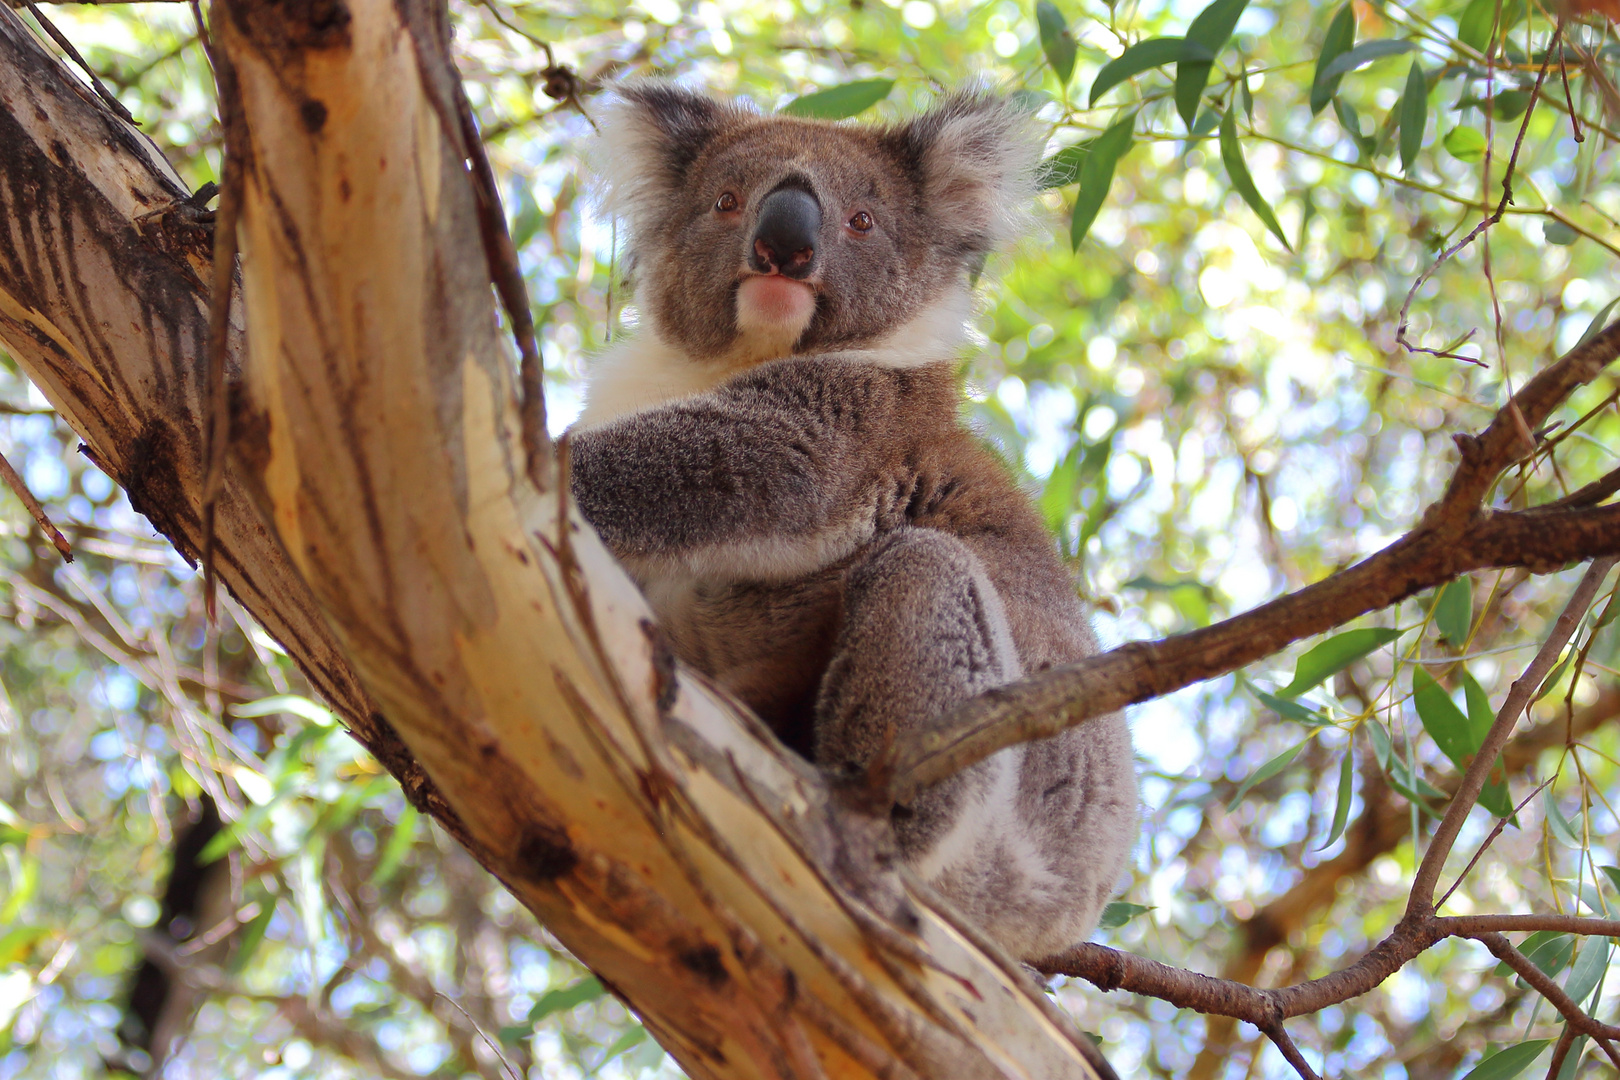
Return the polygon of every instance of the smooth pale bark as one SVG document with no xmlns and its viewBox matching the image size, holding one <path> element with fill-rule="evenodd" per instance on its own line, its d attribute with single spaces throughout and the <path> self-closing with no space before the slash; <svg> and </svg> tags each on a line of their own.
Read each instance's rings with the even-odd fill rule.
<svg viewBox="0 0 1620 1080">
<path fill-rule="evenodd" d="M 401 17 L 432 26 L 426 10 L 361 0 L 352 4 L 231 4 L 215 13 L 215 41 L 235 60 L 250 144 L 240 237 L 248 348 L 234 465 L 218 515 L 221 580 L 285 644 L 331 703 L 423 805 L 450 828 L 546 926 L 615 990 L 693 1077 L 1090 1077 L 1082 1039 L 1018 968 L 888 867 L 885 828 L 666 655 L 637 592 L 581 520 L 525 480 L 508 350 L 498 336 L 467 170 L 429 87 L 445 71 L 441 55 L 421 56 Z M 190 557 L 200 548 L 201 390 L 209 254 L 206 239 L 167 220 L 134 221 L 185 192 L 146 142 L 81 93 L 0 8 L 0 338 L 144 512 Z"/>
</svg>

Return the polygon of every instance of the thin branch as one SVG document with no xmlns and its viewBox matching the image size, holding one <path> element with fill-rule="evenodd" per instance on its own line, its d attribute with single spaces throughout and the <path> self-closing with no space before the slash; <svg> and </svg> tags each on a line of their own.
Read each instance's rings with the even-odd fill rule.
<svg viewBox="0 0 1620 1080">
<path fill-rule="evenodd" d="M 70 544 L 49 518 L 43 507 L 27 486 L 23 479 L 4 456 L 0 454 L 0 477 L 17 496 L 50 541 L 67 562 L 71 563 L 73 559 Z"/>
<path fill-rule="evenodd" d="M 1612 1047 L 1607 1045 L 1610 1040 L 1620 1039 L 1620 1028 L 1600 1022 L 1589 1016 L 1548 976 L 1499 933 L 1487 932 L 1469 936 L 1485 945 L 1497 959 L 1508 965 L 1522 979 L 1545 998 L 1577 1030 L 1594 1038 L 1620 1067 L 1620 1061 Z"/>
<path fill-rule="evenodd" d="M 1620 554 L 1620 507 L 1541 509 L 1534 512 L 1484 511 L 1481 502 L 1502 470 L 1535 449 L 1525 444 L 1523 432 L 1538 430 L 1551 412 L 1576 388 L 1590 381 L 1620 354 L 1620 322 L 1616 322 L 1528 380 L 1479 436 L 1457 436 L 1462 458 L 1442 499 L 1426 511 L 1421 524 L 1395 543 L 1350 568 L 1221 623 L 1154 642 L 1133 642 L 1075 664 L 1053 668 L 968 701 L 932 729 L 909 734 L 895 743 L 892 794 L 897 803 L 1006 747 L 1052 735 L 1094 717 L 1227 673 L 1271 655 L 1295 641 L 1321 633 L 1473 570 L 1516 565 L 1545 573 L 1577 561 Z"/>
<path fill-rule="evenodd" d="M 1321 1080 L 1312 1069 L 1295 1043 L 1287 1033 L 1283 1025 L 1279 1023 L 1260 1029 L 1274 1044 L 1303 1080 Z"/>
<path fill-rule="evenodd" d="M 47 35 L 60 47 L 87 76 L 96 95 L 111 108 L 119 118 L 133 125 L 138 123 L 120 100 L 106 88 L 97 74 L 66 36 L 40 12 L 34 0 L 23 0 L 24 5 Z"/>
<path fill-rule="evenodd" d="M 1517 720 L 1526 709 L 1591 604 L 1599 586 L 1617 560 L 1611 557 L 1592 562 L 1532 662 L 1513 684 L 1484 741 L 1465 773 L 1458 791 L 1450 803 L 1415 874 L 1407 913 L 1432 913 L 1434 889 L 1444 863 L 1467 816 L 1472 809 L 1498 757 L 1510 737 Z"/>
</svg>

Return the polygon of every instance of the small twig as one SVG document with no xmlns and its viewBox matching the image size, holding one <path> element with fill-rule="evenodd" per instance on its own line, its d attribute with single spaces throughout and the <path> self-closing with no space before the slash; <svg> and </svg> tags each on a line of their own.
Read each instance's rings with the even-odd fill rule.
<svg viewBox="0 0 1620 1080">
<path fill-rule="evenodd" d="M 1407 910 L 1409 914 L 1432 914 L 1434 891 L 1438 876 L 1467 815 L 1471 811 L 1498 756 L 1509 739 L 1520 715 L 1525 711 L 1592 602 L 1600 584 L 1617 561 L 1613 556 L 1592 561 L 1534 659 L 1512 686 L 1483 743 L 1467 770 L 1435 833 L 1414 878 Z"/>
<path fill-rule="evenodd" d="M 1297 1046 L 1287 1033 L 1282 1023 L 1278 1023 L 1261 1028 L 1262 1032 L 1269 1038 L 1303 1080 L 1321 1080 L 1310 1066 Z"/>
<path fill-rule="evenodd" d="M 98 97 L 107 104 L 121 119 L 138 127 L 138 122 L 122 103 L 104 85 L 97 74 L 65 35 L 60 32 L 40 11 L 34 0 L 23 0 L 25 6 L 48 35 L 85 73 Z"/>
<path fill-rule="evenodd" d="M 4 457 L 0 454 L 0 476 L 22 502 L 46 536 L 67 562 L 71 563 L 73 559 L 69 542 L 51 521 L 40 503 L 31 492 L 22 478 Z"/>
<path fill-rule="evenodd" d="M 1567 60 L 1564 51 L 1561 47 L 1558 55 L 1568 114 L 1572 125 L 1572 137 L 1577 144 L 1584 143 L 1584 134 L 1581 129 L 1580 121 L 1573 102 L 1567 67 Z"/>
<path fill-rule="evenodd" d="M 1539 97 L 1541 87 L 1551 61 L 1551 47 L 1557 44 L 1561 36 L 1562 22 L 1555 28 L 1548 52 L 1540 68 L 1502 180 L 1502 196 L 1496 207 L 1460 240 L 1442 252 L 1430 267 L 1414 281 L 1401 307 L 1397 322 L 1396 341 L 1409 352 L 1423 353 L 1461 360 L 1480 366 L 1486 366 L 1483 361 L 1451 352 L 1420 347 L 1411 343 L 1407 337 L 1411 304 L 1421 287 L 1451 258 L 1500 221 L 1512 200 L 1512 180 L 1525 135 Z M 1498 343 L 1501 347 L 1500 324 L 1498 326 Z M 1487 145 L 1487 170 L 1490 150 Z"/>
<path fill-rule="evenodd" d="M 1507 817 L 1498 819 L 1490 832 L 1477 848 L 1473 856 L 1451 885 L 1434 904 L 1436 910 L 1442 908 L 1450 897 L 1466 878 L 1493 842 L 1500 836 L 1508 822 L 1528 805 L 1538 794 L 1552 783 L 1554 778 L 1550 777 L 1535 789 L 1514 807 L 1513 813 Z"/>
<path fill-rule="evenodd" d="M 459 1002 L 441 991 L 434 991 L 437 997 L 447 1002 L 463 1016 L 499 1060 L 506 1074 L 514 1080 L 522 1080 L 518 1072 L 505 1056 L 498 1044 L 487 1033 Z"/>
</svg>

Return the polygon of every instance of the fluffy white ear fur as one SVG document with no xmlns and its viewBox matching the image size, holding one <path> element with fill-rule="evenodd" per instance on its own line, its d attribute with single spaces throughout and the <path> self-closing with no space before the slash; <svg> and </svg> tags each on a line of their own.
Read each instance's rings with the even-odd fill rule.
<svg viewBox="0 0 1620 1080">
<path fill-rule="evenodd" d="M 988 252 L 1018 240 L 1028 230 L 1038 188 L 1037 175 L 1046 140 L 1035 117 L 1009 100 L 981 93 L 970 92 L 955 94 L 909 125 L 906 135 L 920 144 L 926 203 L 939 221 L 958 223 L 967 235 L 964 239 L 972 249 Z"/>
<path fill-rule="evenodd" d="M 633 232 L 653 228 L 668 210 L 664 203 L 711 134 L 725 121 L 751 113 L 740 105 L 721 102 L 667 83 L 650 80 L 637 80 L 618 85 L 599 119 L 600 136 L 593 140 L 587 163 L 596 180 L 598 206 L 606 214 L 619 217 Z"/>
</svg>

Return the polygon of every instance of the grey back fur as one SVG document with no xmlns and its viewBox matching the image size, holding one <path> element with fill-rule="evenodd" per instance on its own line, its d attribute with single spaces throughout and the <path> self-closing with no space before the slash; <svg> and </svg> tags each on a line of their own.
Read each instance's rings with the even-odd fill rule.
<svg viewBox="0 0 1620 1080">
<path fill-rule="evenodd" d="M 640 583 L 679 656 L 751 705 L 787 744 L 831 770 L 860 770 L 899 732 L 936 723 L 954 706 L 999 684 L 1097 651 L 1072 580 L 1035 510 L 1002 464 L 961 424 L 956 362 L 965 339 L 969 275 L 989 252 L 1013 239 L 1030 204 L 1041 141 L 1022 112 L 994 96 L 961 94 L 901 126 L 856 126 L 763 116 L 661 83 L 625 86 L 603 135 L 604 205 L 627 225 L 641 329 L 598 360 L 572 440 L 573 490 L 581 509 Z M 1017 956 L 1033 962 L 1087 937 L 1125 868 L 1139 825 L 1129 732 L 1116 714 L 1053 738 L 1004 751 L 895 811 L 896 840 L 909 865 Z M 764 198 L 787 187 L 810 195 L 819 211 L 803 250 L 815 252 L 799 285 L 758 248 Z M 803 315 L 764 326 L 741 312 L 762 268 Z"/>
</svg>

